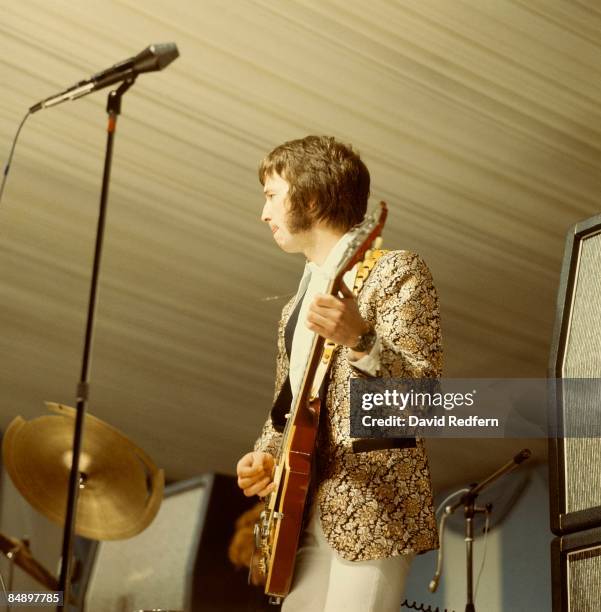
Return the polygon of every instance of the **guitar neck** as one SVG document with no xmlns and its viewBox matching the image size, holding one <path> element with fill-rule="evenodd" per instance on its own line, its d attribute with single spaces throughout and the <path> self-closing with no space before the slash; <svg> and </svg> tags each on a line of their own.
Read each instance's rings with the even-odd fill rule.
<svg viewBox="0 0 601 612">
<path fill-rule="evenodd" d="M 312 425 L 316 417 L 311 411 L 317 398 L 312 397 L 315 376 L 324 353 L 325 338 L 315 334 L 305 365 L 303 378 L 299 389 L 293 402 L 284 430 L 278 458 L 288 446 L 289 439 L 294 426 Z M 362 259 L 372 242 L 379 236 L 387 215 L 387 208 L 385 203 L 381 202 L 377 220 L 375 214 L 367 217 L 361 225 L 353 229 L 354 235 L 350 241 L 333 278 L 329 283 L 325 292 L 337 296 L 340 289 L 344 274 Z"/>
</svg>

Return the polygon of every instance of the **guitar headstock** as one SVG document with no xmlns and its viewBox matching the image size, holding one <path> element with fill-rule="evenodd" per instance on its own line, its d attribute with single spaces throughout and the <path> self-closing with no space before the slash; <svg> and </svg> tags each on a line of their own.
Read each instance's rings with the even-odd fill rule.
<svg viewBox="0 0 601 612">
<path fill-rule="evenodd" d="M 336 284 L 341 280 L 343 275 L 349 270 L 358 262 L 364 258 L 366 252 L 371 248 L 372 244 L 381 233 L 387 217 L 387 206 L 385 202 L 381 201 L 378 208 L 374 211 L 366 216 L 363 222 L 353 228 L 352 233 L 353 235 L 341 259 L 336 272 Z"/>
</svg>

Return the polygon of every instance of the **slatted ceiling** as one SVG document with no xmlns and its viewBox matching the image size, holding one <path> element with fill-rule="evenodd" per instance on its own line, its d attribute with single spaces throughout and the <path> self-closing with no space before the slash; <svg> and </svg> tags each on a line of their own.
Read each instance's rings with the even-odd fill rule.
<svg viewBox="0 0 601 612">
<path fill-rule="evenodd" d="M 527 282 L 539 283 L 543 279 L 551 283 L 556 280 L 556 275 L 549 268 L 547 258 L 535 251 L 503 243 L 502 237 L 479 232 L 474 228 L 471 232 L 456 219 L 444 217 L 426 219 L 424 214 L 424 219 L 418 221 L 412 219 L 410 233 L 416 232 L 419 236 L 428 236 L 433 246 L 426 261 L 440 271 L 435 278 L 440 283 L 447 279 L 451 280 L 458 271 L 458 258 L 461 258 L 461 271 L 469 266 L 472 280 L 475 274 L 481 274 L 486 278 L 504 278 L 504 281 L 513 281 L 513 270 L 520 269 L 520 279 L 514 282 L 520 286 Z M 414 235 L 401 239 L 392 240 L 389 229 L 386 235 L 387 243 L 393 242 L 419 252 L 419 241 Z M 451 281 L 445 291 L 454 291 L 465 292 L 468 288 L 455 286 Z M 408 233 L 401 220 L 400 227 L 402 236 Z M 476 287 L 471 283 L 472 297 Z M 462 243 L 457 240 L 458 234 L 462 236 Z M 406 201 L 401 205 L 406 208 Z"/>
<path fill-rule="evenodd" d="M 524 317 L 525 325 L 516 330 L 511 321 L 501 319 L 489 320 L 486 314 L 490 307 L 491 299 L 487 305 L 482 298 L 473 298 L 467 297 L 465 301 L 466 305 L 457 312 L 450 306 L 442 310 L 443 321 L 448 325 L 452 320 L 452 327 L 461 330 L 461 336 L 469 334 L 473 337 L 482 339 L 483 345 L 497 338 L 495 350 L 490 352 L 494 355 L 507 354 L 517 351 L 530 353 L 534 351 L 543 351 L 545 347 L 545 339 L 536 334 L 535 321 L 534 316 Z M 504 304 L 511 301 L 511 295 L 498 296 L 500 298 L 495 302 Z M 521 319 L 520 315 L 511 313 L 514 320 Z M 448 345 L 443 337 L 444 347 Z M 447 359 L 446 364 L 450 366 Z M 533 307 L 537 304 L 533 303 Z"/>
<path fill-rule="evenodd" d="M 521 221 L 518 212 L 511 214 L 511 220 L 501 204 L 496 206 L 492 198 L 475 201 L 460 193 L 453 193 L 449 184 L 446 190 L 415 177 L 407 177 L 398 193 L 406 191 L 410 194 L 413 187 L 420 192 L 420 198 L 413 202 L 392 192 L 381 194 L 392 206 L 391 221 L 386 231 L 386 241 L 390 245 L 390 237 L 400 234 L 406 241 L 409 228 L 418 235 L 409 237 L 418 250 L 419 240 L 426 240 L 445 252 L 461 250 L 463 258 L 471 258 L 478 265 L 486 258 L 488 266 L 501 266 L 507 269 L 508 258 L 514 266 L 519 265 L 526 274 L 542 275 L 548 278 L 555 275 L 548 267 L 548 254 L 550 245 L 556 242 L 559 236 L 549 236 L 542 218 L 531 219 L 526 208 L 522 214 Z M 422 205 L 423 200 L 430 203 L 444 202 L 444 209 L 430 210 Z M 398 239 L 393 241 L 395 245 L 402 245 Z M 530 225 L 524 223 L 524 217 L 528 218 Z M 457 241 L 458 235 L 462 238 L 461 242 Z"/>
<path fill-rule="evenodd" d="M 589 15 L 574 3 L 567 12 L 574 18 L 577 14 L 583 27 L 576 31 L 565 27 L 566 21 L 561 24 L 553 23 L 553 14 L 563 10 L 565 3 L 555 0 L 538 2 L 544 9 L 537 19 L 531 17 L 535 3 L 529 0 L 505 2 L 501 8 L 495 0 L 469 0 L 458 3 L 460 7 L 438 3 L 412 2 L 413 7 L 421 13 L 442 24 L 450 35 L 449 41 L 454 49 L 453 36 L 460 37 L 459 45 L 465 40 L 470 40 L 489 56 L 501 57 L 511 65 L 517 64 L 529 68 L 539 80 L 554 80 L 567 86 L 574 82 L 581 86 L 589 86 L 588 77 L 601 70 L 594 59 L 595 47 L 599 46 L 601 27 L 600 16 Z M 596 34 L 588 38 L 584 30 L 592 25 L 596 30 Z M 472 55 L 471 63 L 477 63 Z"/>
<path fill-rule="evenodd" d="M 303 260 L 279 252 L 259 218 L 263 201 L 255 170 L 264 153 L 281 141 L 311 133 L 331 133 L 357 146 L 371 170 L 373 202 L 383 198 L 392 206 L 384 246 L 417 250 L 431 266 L 441 297 L 448 376 L 544 375 L 566 228 L 599 209 L 601 132 L 601 17 L 594 3 L 410 0 L 397 3 L 327 2 L 158 2 L 30 2 L 0 5 L 1 80 L 6 83 L 0 115 L 0 149 L 6 153 L 24 110 L 39 100 L 155 42 L 176 40 L 182 56 L 163 72 L 142 76 L 125 98 L 116 141 L 93 363 L 91 412 L 125 430 L 177 479 L 212 468 L 228 472 L 256 435 L 272 396 L 275 321 L 297 282 Z M 78 374 L 105 139 L 105 91 L 32 115 L 23 130 L 0 212 L 0 429 L 19 413 L 29 418 L 41 414 L 43 398 L 71 403 Z M 432 462 L 438 484 L 465 478 L 469 454 L 458 460 L 456 474 L 448 472 L 442 445 L 434 444 Z M 490 468 L 507 456 L 491 453 Z M 514 451 L 510 441 L 498 448 Z"/>
<path fill-rule="evenodd" d="M 577 11 L 566 10 L 562 3 L 555 1 L 549 8 L 543 0 L 536 0 L 532 2 L 521 0 L 516 0 L 516 4 L 525 12 L 537 17 L 538 21 L 547 28 L 551 26 L 553 32 L 562 40 L 567 40 L 576 45 L 575 51 L 581 51 L 586 42 L 599 45 L 599 40 L 601 15 L 598 5 L 594 2 L 576 2 Z M 542 32 L 542 27 L 538 27 L 537 31 Z"/>
<path fill-rule="evenodd" d="M 479 179 L 486 174 L 486 184 L 493 190 L 476 194 L 479 200 L 484 200 L 486 207 L 509 211 L 516 209 L 522 215 L 526 206 L 536 203 L 542 208 L 554 204 L 557 208 L 569 206 L 579 214 L 594 201 L 593 195 L 599 179 L 591 171 L 591 166 L 572 165 L 566 157 L 557 158 L 557 175 L 562 178 L 561 185 L 545 168 L 553 154 L 547 149 L 530 143 L 529 164 L 526 173 L 522 157 L 525 143 L 523 138 L 516 139 L 492 129 L 490 125 L 478 131 L 478 145 L 482 150 L 465 151 L 465 147 L 449 142 L 435 154 L 428 152 L 428 145 L 415 141 L 411 142 L 418 153 L 399 160 L 389 160 L 389 173 L 394 174 L 402 167 L 405 171 L 404 181 L 413 178 L 407 173 L 416 174 L 417 183 L 423 185 L 422 190 L 430 188 L 432 182 L 439 183 L 444 192 L 459 192 L 460 201 L 457 205 L 468 206 L 475 196 L 474 191 L 484 185 Z M 495 146 L 485 151 L 485 142 L 494 142 Z M 453 160 L 447 160 L 449 150 L 452 146 Z M 425 150 L 429 157 L 423 155 L 421 161 L 418 154 Z M 502 161 L 491 156 L 502 157 L 504 153 L 506 160 Z M 586 200 L 586 205 L 576 204 L 576 201 Z"/>
<path fill-rule="evenodd" d="M 443 79 L 441 83 L 445 88 L 437 93 L 448 96 L 448 83 L 444 82 L 444 77 L 448 74 L 451 80 L 465 80 L 460 69 L 468 68 L 472 73 L 469 84 L 472 89 L 477 85 L 498 88 L 508 85 L 499 79 L 490 79 L 490 73 L 496 75 L 500 70 L 517 69 L 511 65 L 515 63 L 515 46 L 511 50 L 511 58 L 502 57 L 502 62 L 497 65 L 486 64 L 485 59 L 496 61 L 496 48 L 490 44 L 498 35 L 492 38 L 488 35 L 477 48 L 478 54 L 473 53 L 475 45 L 474 39 L 482 35 L 481 28 L 475 28 L 471 23 L 461 29 L 464 38 L 457 36 L 458 31 L 440 23 L 433 27 L 425 21 L 421 15 L 412 22 L 410 31 L 413 36 L 407 41 L 407 22 L 412 19 L 406 6 L 390 7 L 403 21 L 392 19 L 389 14 L 383 19 L 380 12 L 375 11 L 365 15 L 361 13 L 349 25 L 354 28 L 363 25 L 370 20 L 377 31 L 376 37 L 380 45 L 386 45 L 387 38 L 382 36 L 383 29 L 388 28 L 390 33 L 388 40 L 393 40 L 389 47 L 396 49 L 403 48 L 409 59 L 414 60 L 416 55 L 420 58 L 413 67 L 408 61 L 406 66 L 416 74 L 424 70 L 424 64 L 433 68 Z M 439 2 L 434 9 L 424 6 L 421 2 L 417 8 L 421 11 L 435 13 L 435 20 L 455 21 L 456 5 L 441 6 Z M 524 87 L 529 85 L 520 79 L 511 85 Z M 437 34 L 443 36 L 444 44 L 439 44 Z M 341 9 L 337 14 L 345 16 L 345 10 Z M 474 84 L 474 76 L 481 79 Z M 515 99 L 515 88 L 510 91 Z M 452 56 L 446 52 L 452 48 Z M 491 96 L 496 99 L 499 95 Z"/>
</svg>

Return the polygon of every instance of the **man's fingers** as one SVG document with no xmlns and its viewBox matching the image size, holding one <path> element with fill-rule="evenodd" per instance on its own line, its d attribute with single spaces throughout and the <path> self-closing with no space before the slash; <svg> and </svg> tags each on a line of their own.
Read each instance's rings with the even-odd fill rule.
<svg viewBox="0 0 601 612">
<path fill-rule="evenodd" d="M 307 321 L 316 325 L 320 327 L 328 327 L 331 323 L 329 319 L 322 314 L 313 310 L 307 314 Z"/>
<path fill-rule="evenodd" d="M 257 466 L 261 469 L 266 472 L 270 472 L 273 468 L 274 464 L 274 460 L 273 456 L 268 453 L 259 452 L 257 459 Z"/>
<path fill-rule="evenodd" d="M 316 321 L 317 316 L 311 317 L 307 317 L 306 325 L 309 330 L 321 336 L 326 339 L 330 339 L 333 332 L 333 326 L 322 317 L 320 318 L 323 320 L 323 324 Z"/>
<path fill-rule="evenodd" d="M 332 295 L 328 294 L 317 294 L 314 298 L 313 303 L 317 306 L 329 308 L 340 309 L 343 305 L 340 299 Z"/>
<path fill-rule="evenodd" d="M 244 496 L 250 497 L 257 494 L 267 488 L 271 481 L 271 476 L 267 476 L 251 486 L 243 489 Z"/>
<path fill-rule="evenodd" d="M 260 491 L 256 494 L 260 497 L 264 497 L 269 494 L 275 490 L 275 483 L 271 482 L 273 483 L 270 484 L 265 488 L 261 491 Z"/>
<path fill-rule="evenodd" d="M 344 304 L 342 299 L 336 296 L 329 294 L 317 294 L 314 298 L 314 305 L 330 308 L 340 309 L 344 307 Z M 343 281 L 341 281 L 339 291 L 342 295 L 344 299 L 355 299 L 356 297 L 353 293 Z"/>
<path fill-rule="evenodd" d="M 263 468 L 263 458 L 261 454 L 262 453 L 255 452 L 257 453 L 253 453 L 253 460 L 251 468 L 254 470 L 262 470 Z"/>
<path fill-rule="evenodd" d="M 355 296 L 353 293 L 344 282 L 345 281 L 341 281 L 340 287 L 340 291 L 346 299 L 347 298 L 355 298 Z"/>
<path fill-rule="evenodd" d="M 243 476 L 250 476 L 272 468 L 274 462 L 273 458 L 270 454 L 258 451 L 254 452 L 248 453 L 238 461 L 236 468 L 237 474 Z"/>
<path fill-rule="evenodd" d="M 266 470 L 262 468 L 242 468 L 237 474 L 239 480 L 255 481 L 271 473 L 271 470 Z"/>
<path fill-rule="evenodd" d="M 242 489 L 245 495 L 249 497 L 265 490 L 272 481 L 275 462 L 274 457 L 268 453 L 260 451 L 255 451 L 245 454 L 238 462 L 236 468 L 238 478 L 237 481 L 238 486 Z"/>
<path fill-rule="evenodd" d="M 271 475 L 264 472 L 261 472 L 260 474 L 249 477 L 239 476 L 238 479 L 238 485 L 241 489 L 245 489 L 255 484 L 260 480 L 270 476 Z"/>
<path fill-rule="evenodd" d="M 319 314 L 326 318 L 335 322 L 339 321 L 343 318 L 345 313 L 343 308 L 330 308 L 326 306 L 321 306 L 317 304 L 311 304 L 311 305 L 308 311 L 310 313 L 314 313 Z"/>
<path fill-rule="evenodd" d="M 260 466 L 239 467 L 237 470 L 238 477 L 239 476 L 247 478 L 260 474 L 265 471 L 264 470 L 262 465 L 258 465 Z"/>
<path fill-rule="evenodd" d="M 256 453 L 250 452 L 241 457 L 236 466 L 237 472 L 242 468 L 246 468 L 251 466 L 253 462 L 253 458 L 255 454 Z"/>
</svg>

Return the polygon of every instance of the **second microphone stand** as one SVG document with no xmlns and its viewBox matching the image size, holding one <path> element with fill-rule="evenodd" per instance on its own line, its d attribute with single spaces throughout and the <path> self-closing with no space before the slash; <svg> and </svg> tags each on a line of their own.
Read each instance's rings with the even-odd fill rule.
<svg viewBox="0 0 601 612">
<path fill-rule="evenodd" d="M 465 612 L 475 612 L 475 607 L 473 599 L 473 531 L 474 518 L 477 513 L 489 513 L 493 505 L 489 504 L 484 507 L 476 506 L 476 500 L 479 494 L 487 487 L 500 477 L 514 470 L 524 461 L 530 457 L 531 453 L 529 449 L 524 449 L 508 462 L 492 474 L 479 484 L 472 484 L 467 492 L 454 504 L 445 508 L 445 515 L 449 516 L 455 512 L 459 507 L 464 506 L 465 528 L 467 585 L 467 600 L 465 608 Z"/>
</svg>

